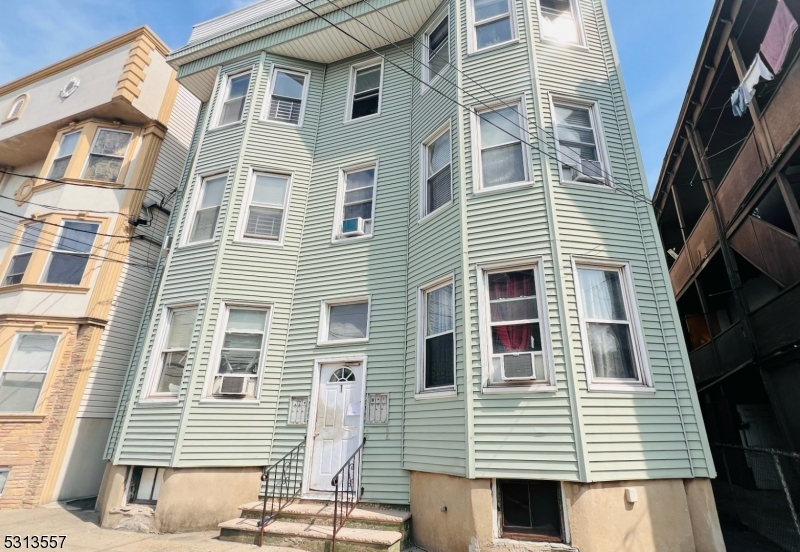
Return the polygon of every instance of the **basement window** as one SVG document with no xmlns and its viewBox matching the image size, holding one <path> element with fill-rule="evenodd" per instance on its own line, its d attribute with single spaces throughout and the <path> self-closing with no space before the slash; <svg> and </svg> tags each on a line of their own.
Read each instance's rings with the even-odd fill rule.
<svg viewBox="0 0 800 552">
<path fill-rule="evenodd" d="M 553 542 L 563 542 L 562 529 L 562 517 L 560 482 L 547 481 L 498 480 L 497 485 L 501 537 L 517 540 Z"/>
<path fill-rule="evenodd" d="M 3 492 L 12 468 L 4 467 L 0 469 L 0 497 L 2 497 Z"/>
<path fill-rule="evenodd" d="M 131 468 L 129 483 L 127 504 L 156 504 L 163 481 L 165 468 L 155 468 L 149 467 L 135 466 Z"/>
</svg>

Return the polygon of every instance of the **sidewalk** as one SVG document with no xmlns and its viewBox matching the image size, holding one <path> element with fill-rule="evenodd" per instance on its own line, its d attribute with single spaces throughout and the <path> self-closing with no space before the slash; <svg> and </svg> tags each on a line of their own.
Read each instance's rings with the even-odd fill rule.
<svg viewBox="0 0 800 552">
<path fill-rule="evenodd" d="M 204 552 L 244 552 L 257 550 L 254 546 L 217 540 L 218 533 L 210 531 L 206 532 L 175 534 L 154 534 L 134 533 L 100 528 L 98 525 L 99 515 L 94 511 L 54 504 L 42 508 L 22 510 L 0 510 L 0 547 L 2 547 L 6 535 L 66 535 L 63 550 L 74 552 L 91 552 L 112 550 L 116 552 L 176 552 L 181 551 Z M 291 548 L 265 546 L 259 550 L 265 552 L 303 552 Z"/>
</svg>

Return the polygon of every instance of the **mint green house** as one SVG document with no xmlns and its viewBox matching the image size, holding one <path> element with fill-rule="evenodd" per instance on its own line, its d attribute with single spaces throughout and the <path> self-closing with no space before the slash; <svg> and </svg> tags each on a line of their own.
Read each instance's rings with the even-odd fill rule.
<svg viewBox="0 0 800 552">
<path fill-rule="evenodd" d="M 332 479 L 355 453 L 352 487 L 361 490 L 360 505 L 337 538 L 344 546 L 397 550 L 410 540 L 429 551 L 544 550 L 542 542 L 584 551 L 724 551 L 709 482 L 715 473 L 682 338 L 604 1 L 595 0 L 265 0 L 194 27 L 188 44 L 168 56 L 182 84 L 204 103 L 155 281 L 106 453 L 109 462 L 100 499 L 104 525 L 116 525 L 133 506 L 147 506 L 159 531 L 179 531 L 222 526 L 222 537 L 254 542 L 262 505 L 239 506 L 259 500 L 262 470 L 290 454 L 295 503 L 265 525 L 265 542 L 306 542 L 309 550 L 323 550 L 331 525 L 323 504 L 335 501 Z M 397 527 L 381 531 L 380 520 Z"/>
</svg>

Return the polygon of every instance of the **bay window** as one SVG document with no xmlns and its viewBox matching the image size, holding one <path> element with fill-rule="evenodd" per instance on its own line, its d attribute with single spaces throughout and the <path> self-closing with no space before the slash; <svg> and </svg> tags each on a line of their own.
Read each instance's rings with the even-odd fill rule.
<svg viewBox="0 0 800 552">
<path fill-rule="evenodd" d="M 80 285 L 99 229 L 99 223 L 94 223 L 69 220 L 62 223 L 55 245 L 51 252 L 44 279 L 45 284 Z"/>
<path fill-rule="evenodd" d="M 227 181 L 227 174 L 200 179 L 199 196 L 196 200 L 196 206 L 189 234 L 188 243 L 211 241 L 214 237 Z"/>
<path fill-rule="evenodd" d="M 163 313 L 159 344 L 153 355 L 154 371 L 149 396 L 154 397 L 177 397 L 186 365 L 197 316 L 197 306 L 175 308 L 166 308 Z"/>
<path fill-rule="evenodd" d="M 472 14 L 472 50 L 478 51 L 512 41 L 516 38 L 516 26 L 513 3 L 509 0 L 471 0 Z"/>
<path fill-rule="evenodd" d="M 16 250 L 10 262 L 2 285 L 11 285 L 21 283 L 43 227 L 43 223 L 39 222 L 26 225 Z"/>
<path fill-rule="evenodd" d="M 281 242 L 283 233 L 290 181 L 290 176 L 273 174 L 254 172 L 251 176 L 251 181 L 245 211 L 244 226 L 242 230 L 242 238 L 249 240 L 256 240 L 266 242 Z"/>
<path fill-rule="evenodd" d="M 82 177 L 89 180 L 109 182 L 117 182 L 119 177 L 127 150 L 133 135 L 129 132 L 100 128 L 95 136 Z"/>
<path fill-rule="evenodd" d="M 211 394 L 216 397 L 231 398 L 255 398 L 258 394 L 257 386 L 264 360 L 269 309 L 226 306 L 224 310 L 225 316 L 223 323 L 224 331 L 222 337 L 212 385 Z"/>
<path fill-rule="evenodd" d="M 448 204 L 452 199 L 452 182 L 451 165 L 452 161 L 450 128 L 448 124 L 446 129 L 437 134 L 423 146 L 423 157 L 421 161 L 423 177 L 423 189 L 420 190 L 421 214 L 423 218 Z"/>
<path fill-rule="evenodd" d="M 307 88 L 307 73 L 275 68 L 274 71 L 267 103 L 268 107 L 267 120 L 296 125 L 302 124 L 302 119 Z"/>
<path fill-rule="evenodd" d="M 520 100 L 512 104 L 507 104 L 478 112 L 477 139 L 479 174 L 478 181 L 479 187 L 483 189 L 524 183 L 529 180 L 528 171 L 527 150 L 523 141 L 525 124 L 522 114 L 523 106 Z"/>
<path fill-rule="evenodd" d="M 217 126 L 222 126 L 227 125 L 241 121 L 243 116 L 246 97 L 247 97 L 251 74 L 251 69 L 244 73 L 227 77 L 225 87 L 222 95 L 223 101 L 218 118 Z"/>
<path fill-rule="evenodd" d="M 16 334 L 9 356 L 0 375 L 0 412 L 7 413 L 30 413 L 34 412 L 49 369 L 52 362 L 59 336 L 55 334 L 21 332 Z"/>
</svg>

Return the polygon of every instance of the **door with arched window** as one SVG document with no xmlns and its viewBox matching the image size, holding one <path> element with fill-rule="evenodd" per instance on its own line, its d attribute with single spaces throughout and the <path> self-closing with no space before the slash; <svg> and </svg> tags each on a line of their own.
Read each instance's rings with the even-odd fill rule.
<svg viewBox="0 0 800 552">
<path fill-rule="evenodd" d="M 345 462 L 358 448 L 363 416 L 362 396 L 364 387 L 364 376 L 363 363 L 358 362 L 330 363 L 321 365 L 312 443 L 312 459 L 309 484 L 309 491 L 333 491 L 331 480 Z"/>
</svg>

